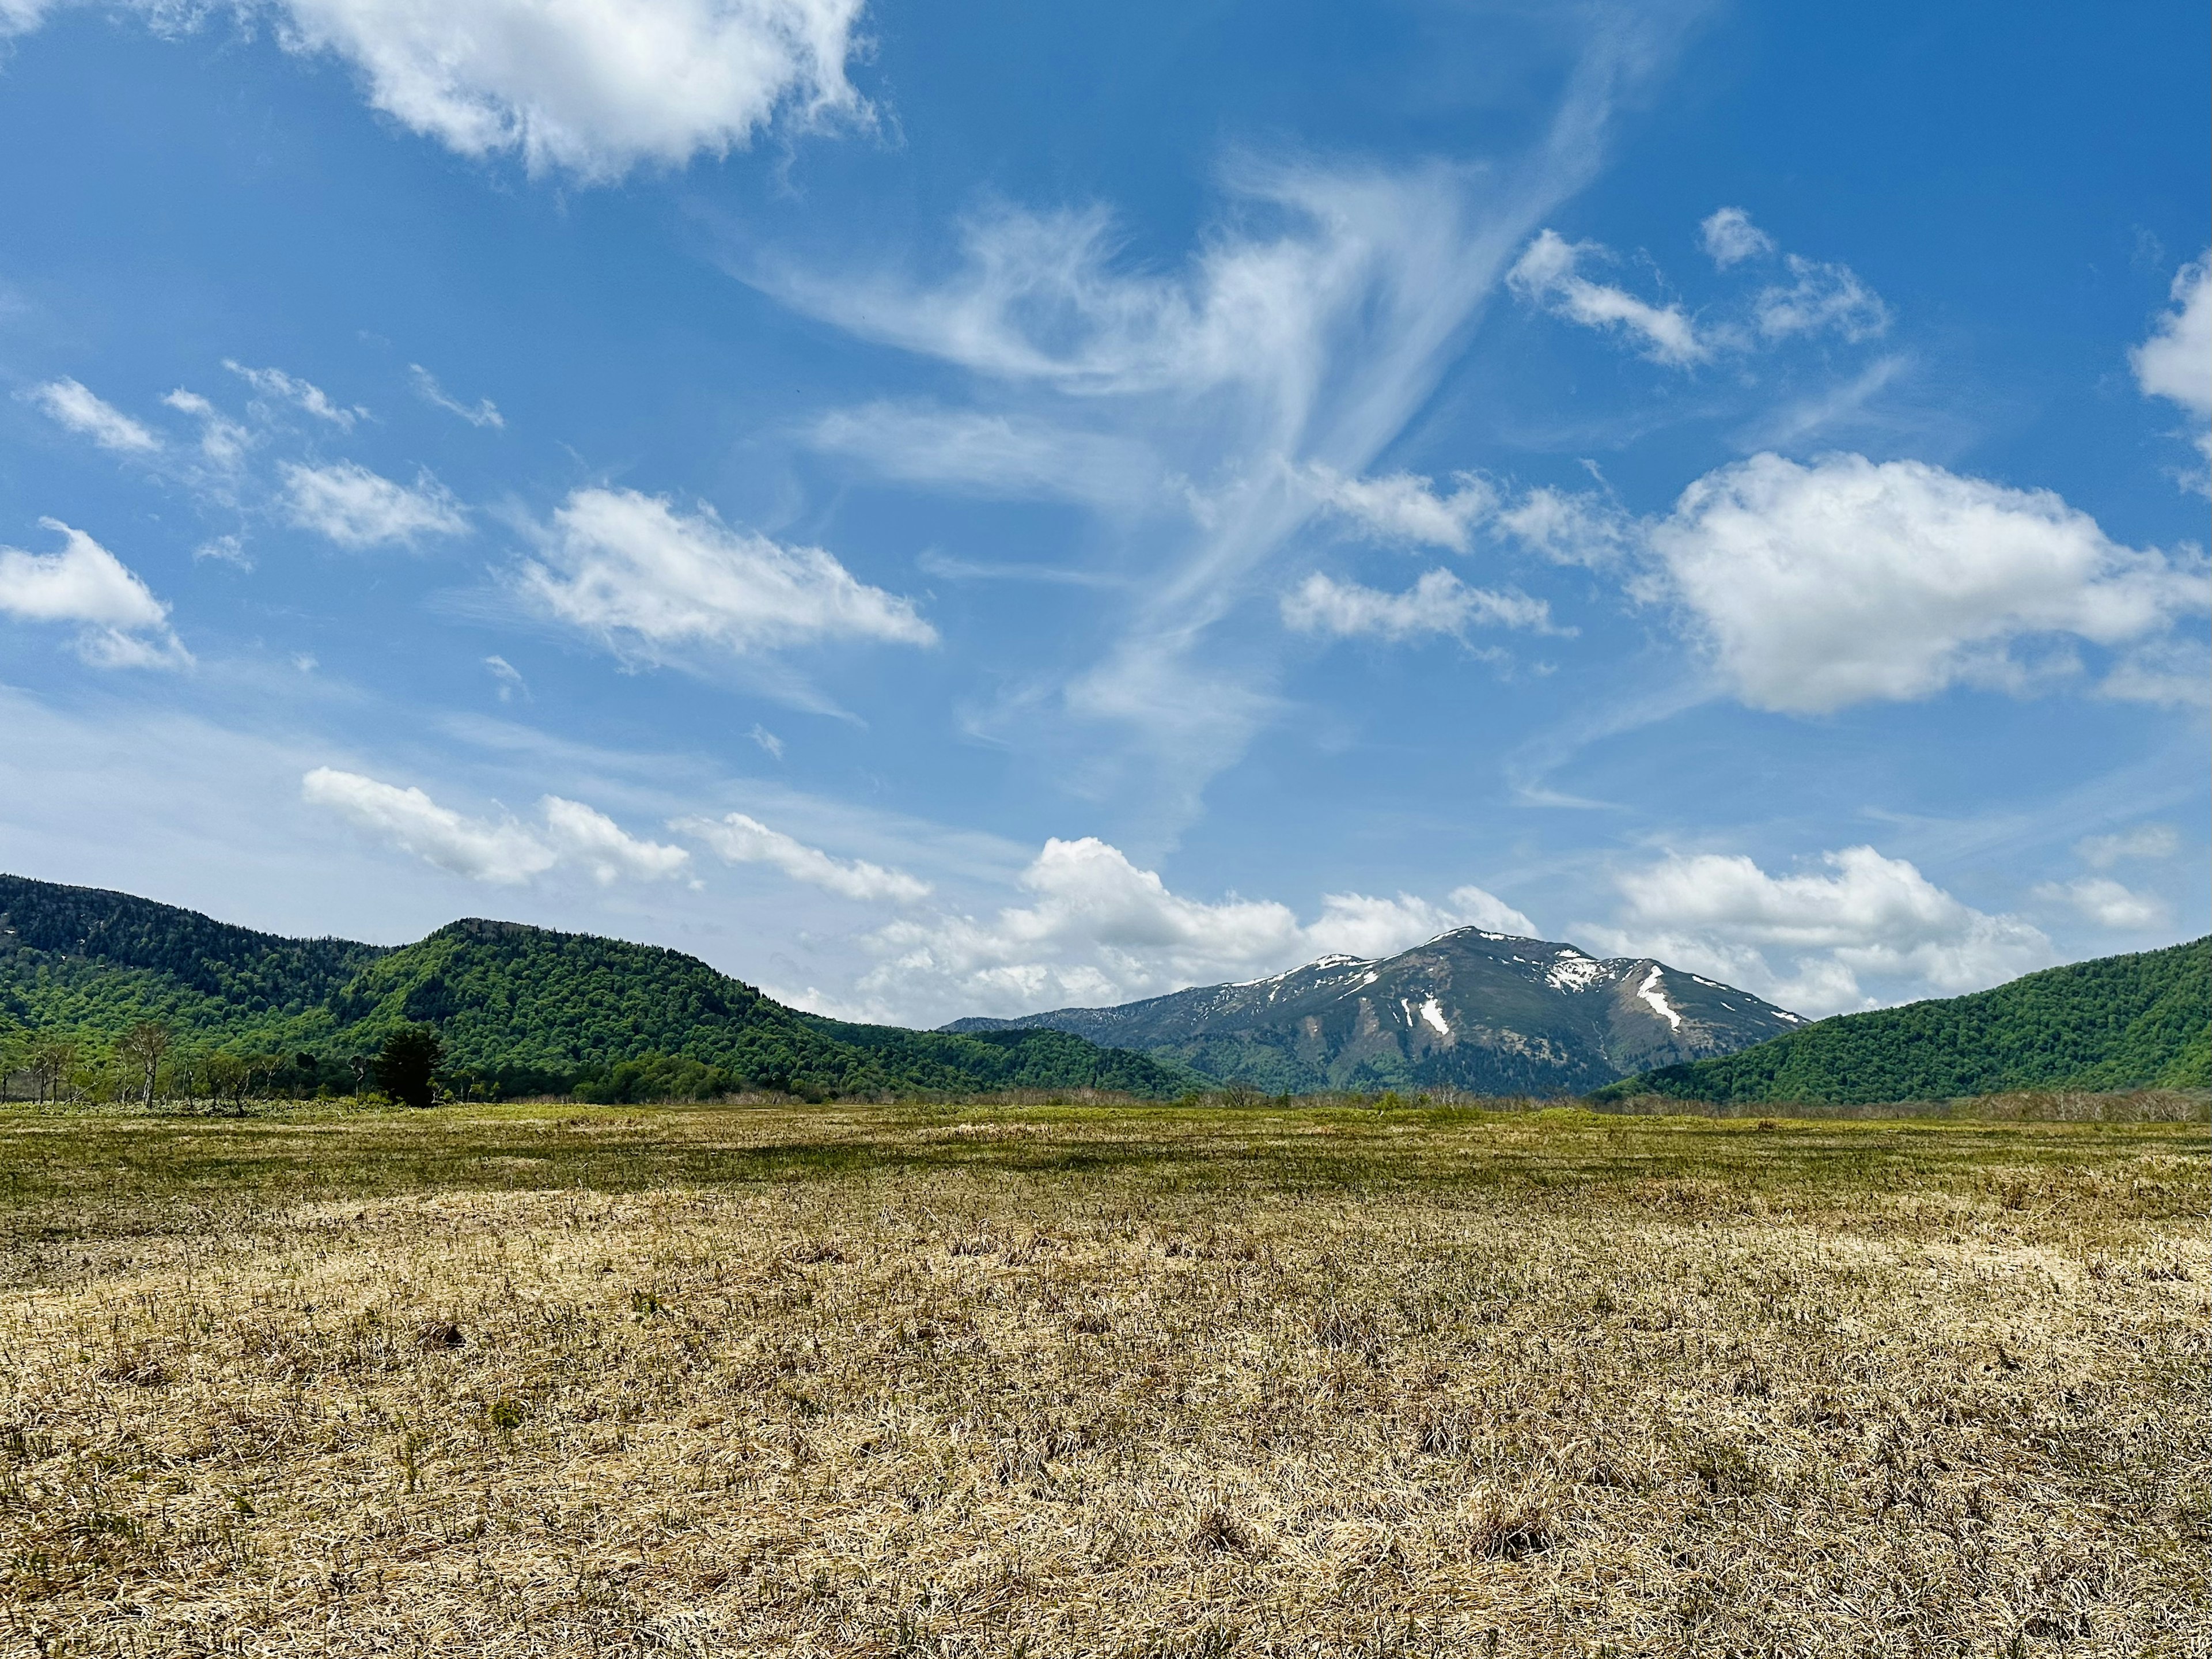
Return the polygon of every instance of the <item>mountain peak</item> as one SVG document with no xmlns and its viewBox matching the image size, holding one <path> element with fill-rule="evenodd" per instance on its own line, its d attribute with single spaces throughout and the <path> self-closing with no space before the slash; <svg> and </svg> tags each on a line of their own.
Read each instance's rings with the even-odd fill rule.
<svg viewBox="0 0 2212 1659">
<path fill-rule="evenodd" d="M 1150 1054 L 1224 1080 L 1243 1079 L 1279 1091 L 1333 1087 L 1447 1086 L 1491 1093 L 1577 1094 L 1650 1066 L 1731 1053 L 1790 1029 L 1797 1018 L 1749 994 L 1644 960 L 1600 960 L 1572 945 L 1468 927 L 1452 930 L 1389 958 L 1331 953 L 1297 969 L 1249 981 L 1201 987 L 1109 1008 L 1066 1008 L 1010 1020 L 964 1019 L 946 1029 L 966 1031 L 1047 1027 Z"/>
</svg>

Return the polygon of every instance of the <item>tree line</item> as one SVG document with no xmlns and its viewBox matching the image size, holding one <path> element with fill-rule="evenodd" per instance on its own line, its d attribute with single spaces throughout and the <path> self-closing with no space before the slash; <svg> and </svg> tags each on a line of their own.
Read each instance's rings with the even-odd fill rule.
<svg viewBox="0 0 2212 1659">
<path fill-rule="evenodd" d="M 404 1105 L 428 1107 L 442 1099 L 495 1099 L 506 1093 L 501 1079 L 445 1065 L 443 1045 L 434 1026 L 408 1024 L 391 1032 L 375 1052 L 332 1055 L 194 1042 L 164 1021 L 142 1019 L 117 1035 L 68 1029 L 40 1030 L 0 1025 L 0 1100 L 48 1104 L 198 1105 L 240 1114 L 250 1100 L 383 1097 Z"/>
</svg>

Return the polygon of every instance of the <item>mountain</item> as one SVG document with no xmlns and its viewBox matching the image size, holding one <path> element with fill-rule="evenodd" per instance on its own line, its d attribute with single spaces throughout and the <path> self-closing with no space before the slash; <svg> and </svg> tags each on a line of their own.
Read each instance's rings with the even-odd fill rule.
<svg viewBox="0 0 2212 1659">
<path fill-rule="evenodd" d="M 1333 1088 L 1449 1086 L 1486 1093 L 1579 1094 L 1651 1067 L 1730 1053 L 1804 1024 L 1800 1018 L 1746 993 L 1647 959 L 1595 959 L 1573 946 L 1465 928 L 1386 960 L 1332 955 L 1285 974 L 1247 982 L 1195 988 L 1115 1007 L 1060 1010 L 1011 1019 L 965 1018 L 941 1029 L 966 1034 L 1048 1028 L 1144 1053 L 1222 1080 L 1243 1079 L 1273 1092 Z"/>
<path fill-rule="evenodd" d="M 349 1078 L 349 1060 L 374 1053 L 398 1025 L 425 1021 L 439 1028 L 448 1068 L 507 1093 L 571 1089 L 634 1098 L 755 1085 L 842 1094 L 1091 1086 L 1155 1097 L 1181 1092 L 1193 1079 L 1179 1069 L 1050 1030 L 952 1035 L 837 1022 L 791 1010 L 693 957 L 670 950 L 489 920 L 457 921 L 414 944 L 392 949 L 334 939 L 292 939 L 224 924 L 191 911 L 122 894 L 0 875 L 0 1037 L 12 1026 L 105 1045 L 141 1019 L 167 1024 L 181 1045 L 289 1056 L 288 1079 Z"/>
<path fill-rule="evenodd" d="M 2155 951 L 2112 957 L 2041 971 L 1988 991 L 1826 1019 L 1724 1057 L 1657 1069 L 1601 1091 L 1600 1098 L 1647 1094 L 1716 1103 L 1873 1103 L 1942 1099 L 2028 1088 L 2105 1089 L 2212 1086 L 2212 937 Z"/>
</svg>

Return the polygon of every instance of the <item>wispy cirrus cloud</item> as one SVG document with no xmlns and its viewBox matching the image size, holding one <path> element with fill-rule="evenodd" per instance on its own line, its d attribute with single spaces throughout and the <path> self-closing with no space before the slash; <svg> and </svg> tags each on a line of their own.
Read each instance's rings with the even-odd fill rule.
<svg viewBox="0 0 2212 1659">
<path fill-rule="evenodd" d="M 1471 587 L 1449 571 L 1438 568 L 1423 574 L 1408 590 L 1388 592 L 1316 573 L 1281 599 L 1280 606 L 1285 623 L 1297 631 L 1344 637 L 1365 635 L 1400 641 L 1424 635 L 1462 635 L 1470 626 L 1490 626 L 1553 632 L 1548 603 L 1522 593 Z"/>
<path fill-rule="evenodd" d="M 290 405 L 316 419 L 349 431 L 368 411 L 358 406 L 347 407 L 337 404 L 320 387 L 276 368 L 253 368 L 226 357 L 222 366 L 241 379 L 264 398 Z"/>
<path fill-rule="evenodd" d="M 163 448 L 162 439 L 147 426 L 108 404 L 74 378 L 63 377 L 33 388 L 24 395 L 63 428 L 88 437 L 101 447 L 125 453 L 148 454 Z"/>
<path fill-rule="evenodd" d="M 1273 586 L 1273 568 L 1317 514 L 1373 525 L 1389 503 L 1342 495 L 1332 507 L 1317 479 L 1358 480 L 1422 405 L 1540 217 L 1595 170 L 1616 91 L 1664 54 L 1661 25 L 1625 16 L 1589 36 L 1547 131 L 1526 155 L 1493 166 L 1376 167 L 1239 156 L 1222 169 L 1223 213 L 1186 259 L 1168 268 L 1128 259 L 1113 214 L 1097 205 L 1028 211 L 997 205 L 964 221 L 952 269 L 932 278 L 888 270 L 834 275 L 749 259 L 739 274 L 796 307 L 864 338 L 932 359 L 969 377 L 974 417 L 1007 422 L 991 476 L 1036 475 L 1030 434 L 1077 433 L 1144 446 L 1158 461 L 1158 512 L 1138 524 L 1102 523 L 1091 544 L 1123 580 L 1098 614 L 1106 642 L 1089 659 L 1039 671 L 971 716 L 972 729 L 1048 752 L 1086 757 L 1063 781 L 1083 793 L 1143 802 L 1156 834 L 1188 819 L 1207 777 L 1233 760 L 1273 706 L 1271 669 L 1248 661 L 1232 673 L 1204 649 L 1211 633 L 1240 605 Z M 1452 507 L 1422 526 L 1400 514 L 1400 528 L 1449 538 Z M 975 490 L 958 462 L 936 465 L 949 489 Z"/>
<path fill-rule="evenodd" d="M 1527 246 L 1509 273 L 1509 286 L 1525 301 L 1588 328 L 1615 331 L 1638 342 L 1641 352 L 1659 363 L 1679 366 L 1700 362 L 1711 356 L 1713 349 L 1679 304 L 1655 305 L 1620 287 L 1594 281 L 1582 272 L 1591 262 L 1609 257 L 1608 252 L 1595 242 L 1570 243 L 1547 228 Z"/>
<path fill-rule="evenodd" d="M 456 416 L 475 427 L 504 429 L 505 417 L 489 398 L 480 398 L 474 405 L 465 404 L 447 392 L 435 376 L 420 364 L 410 364 L 410 377 L 418 397 L 428 404 Z"/>
<path fill-rule="evenodd" d="M 1127 436 L 1054 426 L 1029 417 L 925 404 L 878 402 L 823 415 L 807 429 L 807 441 L 818 451 L 842 456 L 885 478 L 936 485 L 949 492 L 1015 499 L 1072 500 L 1109 509 L 1155 502 L 1162 485 L 1162 467 L 1145 443 Z"/>
<path fill-rule="evenodd" d="M 1732 297 L 1705 317 L 1694 316 L 1679 302 L 1656 303 L 1587 273 L 1619 261 L 1613 251 L 1594 240 L 1571 243 L 1550 228 L 1543 229 L 1522 252 L 1508 278 L 1515 293 L 1526 303 L 1582 326 L 1614 333 L 1656 363 L 1686 368 L 1802 337 L 1832 335 L 1856 344 L 1885 333 L 1892 320 L 1886 302 L 1847 266 L 1784 252 L 1741 207 L 1721 209 L 1700 223 L 1700 240 L 1716 267 L 1724 274 L 1746 267 L 1770 271 L 1778 263 L 1780 280 L 1769 278 L 1747 295 Z"/>
</svg>

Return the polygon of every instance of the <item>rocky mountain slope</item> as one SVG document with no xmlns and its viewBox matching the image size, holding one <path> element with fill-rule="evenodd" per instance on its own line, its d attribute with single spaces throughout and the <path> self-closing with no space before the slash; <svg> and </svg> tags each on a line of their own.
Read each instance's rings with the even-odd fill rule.
<svg viewBox="0 0 2212 1659">
<path fill-rule="evenodd" d="M 1648 959 L 1595 959 L 1574 946 L 1466 928 L 1385 960 L 1332 956 L 1269 979 L 1195 988 L 1115 1007 L 1062 1009 L 1012 1019 L 965 1018 L 941 1029 L 962 1034 L 1046 1027 L 1142 1052 L 1221 1080 L 1243 1079 L 1273 1092 L 1341 1088 L 1448 1086 L 1492 1093 L 1579 1094 L 1654 1068 L 1732 1053 L 1804 1024 L 1801 1018 L 1748 994 Z"/>
</svg>

